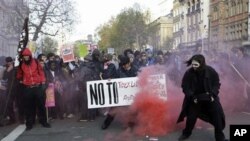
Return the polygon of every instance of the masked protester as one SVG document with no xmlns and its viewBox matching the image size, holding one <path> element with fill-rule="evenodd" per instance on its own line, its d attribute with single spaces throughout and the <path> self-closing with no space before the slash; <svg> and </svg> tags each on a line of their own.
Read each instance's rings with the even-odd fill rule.
<svg viewBox="0 0 250 141">
<path fill-rule="evenodd" d="M 30 50 L 27 48 L 25 48 L 21 55 L 22 55 L 22 61 L 17 71 L 17 79 L 23 84 L 24 90 L 23 89 L 24 95 L 24 104 L 25 112 L 26 126 L 26 130 L 28 130 L 32 129 L 35 122 L 36 113 L 36 109 L 37 109 L 39 121 L 43 127 L 50 128 L 51 126 L 47 122 L 45 106 L 45 99 L 42 87 L 45 83 L 45 75 L 42 67 L 38 62 L 38 61 L 33 58 L 32 59 L 32 54 Z"/>
<path fill-rule="evenodd" d="M 123 57 L 120 57 L 120 63 L 119 67 L 120 66 L 117 72 L 117 74 L 118 78 L 119 78 L 136 77 L 138 72 L 138 69 L 131 64 L 129 57 L 125 56 L 121 56 Z M 114 119 L 116 114 L 115 109 L 118 107 L 114 107 L 110 109 L 108 114 L 101 127 L 104 130 L 108 128 Z M 125 109 L 127 108 L 123 109 L 121 110 L 127 110 Z"/>
<path fill-rule="evenodd" d="M 225 118 L 223 110 L 219 100 L 219 95 L 218 97 L 220 85 L 219 77 L 216 71 L 211 67 L 206 64 L 205 59 L 203 55 L 198 54 L 193 56 L 186 62 L 187 66 L 192 66 L 185 73 L 182 82 L 182 88 L 185 95 L 183 106 L 181 113 L 177 122 L 179 123 L 184 120 L 184 117 L 186 117 L 186 126 L 182 133 L 183 134 L 179 137 L 179 141 L 182 141 L 189 138 L 195 125 L 197 118 L 199 118 L 205 121 L 210 123 L 214 126 L 215 130 L 215 137 L 216 141 L 225 141 L 225 137 L 223 131 L 225 127 Z"/>
</svg>

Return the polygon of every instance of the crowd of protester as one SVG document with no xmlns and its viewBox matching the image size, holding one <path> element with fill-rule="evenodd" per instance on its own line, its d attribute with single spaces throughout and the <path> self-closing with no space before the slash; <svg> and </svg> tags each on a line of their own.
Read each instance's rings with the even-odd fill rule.
<svg viewBox="0 0 250 141">
<path fill-rule="evenodd" d="M 97 48 L 91 53 L 85 56 L 82 61 L 79 57 L 75 57 L 75 61 L 64 63 L 61 57 L 52 53 L 38 55 L 36 59 L 36 65 L 41 66 L 42 69 L 37 71 L 43 71 L 45 79 L 40 85 L 44 97 L 37 98 L 43 101 L 36 107 L 27 111 L 27 99 L 24 98 L 27 92 L 22 81 L 17 77 L 18 71 L 23 68 L 18 67 L 14 68 L 14 60 L 10 57 L 6 57 L 5 62 L 6 62 L 1 82 L 0 97 L 0 104 L 1 126 L 14 124 L 18 122 L 22 124 L 26 122 L 27 127 L 27 113 L 31 112 L 37 116 L 41 124 L 45 127 L 50 127 L 49 122 L 41 121 L 44 117 L 45 101 L 46 97 L 45 92 L 51 82 L 55 87 L 55 107 L 49 108 L 48 109 L 47 121 L 58 119 L 62 120 L 66 118 L 71 118 L 77 116 L 78 121 L 94 121 L 96 117 L 103 113 L 101 109 L 88 109 L 87 105 L 86 82 L 92 80 L 112 79 L 114 78 L 133 77 L 137 75 L 143 68 L 152 65 L 162 65 L 166 66 L 168 76 L 176 85 L 180 87 L 183 75 L 186 70 L 184 62 L 193 55 L 202 53 L 206 56 L 207 62 L 220 72 L 224 72 L 223 68 L 228 68 L 235 72 L 231 66 L 233 65 L 248 82 L 250 81 L 249 70 L 243 62 L 242 64 L 243 59 L 249 61 L 249 56 L 240 49 L 238 49 L 229 55 L 225 53 L 190 51 L 172 52 L 154 51 L 147 49 L 143 51 L 134 51 L 130 49 L 124 50 L 123 54 L 118 55 L 116 54 L 101 53 Z M 240 81 L 243 81 L 236 71 L 234 77 Z M 35 118 L 29 120 L 31 125 L 35 123 Z M 247 87 L 248 97 L 250 96 L 249 86 Z M 249 99 L 246 105 L 250 105 L 250 101 Z M 104 130 L 107 127 L 103 127 Z"/>
</svg>

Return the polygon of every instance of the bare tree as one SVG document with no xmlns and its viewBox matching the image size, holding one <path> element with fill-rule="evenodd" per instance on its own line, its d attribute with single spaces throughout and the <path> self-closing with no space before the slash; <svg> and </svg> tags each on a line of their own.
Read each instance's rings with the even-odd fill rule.
<svg viewBox="0 0 250 141">
<path fill-rule="evenodd" d="M 75 21 L 75 10 L 72 1 L 68 0 L 29 0 L 28 2 L 29 10 L 30 26 L 29 24 L 30 30 L 30 34 L 33 35 L 32 41 L 36 41 L 39 37 L 39 35 L 55 36 L 57 35 L 59 30 L 62 29 L 69 30 L 72 26 Z M 16 8 L 18 14 L 21 9 Z"/>
</svg>

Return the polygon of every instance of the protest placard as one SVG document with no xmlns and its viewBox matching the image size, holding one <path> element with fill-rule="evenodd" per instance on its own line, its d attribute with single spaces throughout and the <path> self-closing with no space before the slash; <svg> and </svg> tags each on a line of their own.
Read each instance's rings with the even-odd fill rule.
<svg viewBox="0 0 250 141">
<path fill-rule="evenodd" d="M 76 59 L 74 57 L 73 46 L 69 45 L 69 46 L 64 45 L 61 49 L 61 53 L 60 51 L 61 55 L 62 58 L 64 63 L 73 61 Z"/>
<path fill-rule="evenodd" d="M 138 78 L 136 77 L 132 77 L 128 78 L 122 78 L 109 80 L 89 81 L 87 83 L 87 87 L 88 107 L 89 109 L 94 108 L 113 107 L 120 106 L 124 106 L 131 105 L 135 96 L 140 90 L 142 88 L 139 88 L 138 83 Z M 157 95 L 165 100 L 167 99 L 165 76 L 164 74 L 159 74 L 161 75 L 153 75 L 149 77 L 149 83 L 155 86 L 157 86 L 151 91 L 158 94 Z"/>
<path fill-rule="evenodd" d="M 45 107 L 54 107 L 55 105 L 55 91 L 54 93 L 55 89 L 54 91 L 55 87 L 54 89 L 54 84 L 52 83 L 51 82 L 46 90 L 46 98 Z"/>
</svg>

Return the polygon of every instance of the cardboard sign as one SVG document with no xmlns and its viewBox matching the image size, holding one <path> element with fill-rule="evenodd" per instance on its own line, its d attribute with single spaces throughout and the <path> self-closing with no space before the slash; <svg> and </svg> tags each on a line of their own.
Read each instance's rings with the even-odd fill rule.
<svg viewBox="0 0 250 141">
<path fill-rule="evenodd" d="M 114 54 L 115 52 L 114 53 L 114 48 L 107 48 L 107 53 L 110 54 Z"/>
<path fill-rule="evenodd" d="M 73 47 L 71 46 L 63 46 L 61 49 L 61 56 L 63 60 L 64 63 L 74 61 L 75 60 L 74 56 Z"/>
<path fill-rule="evenodd" d="M 55 87 L 54 89 L 54 84 L 52 83 L 51 82 L 46 90 L 46 100 L 45 107 L 54 107 L 55 105 L 55 89 L 54 91 Z"/>
<path fill-rule="evenodd" d="M 136 77 L 132 77 L 128 78 L 124 78 L 108 80 L 90 81 L 87 82 L 87 87 L 88 107 L 89 109 L 94 108 L 113 107 L 120 106 L 124 106 L 131 105 L 135 96 L 139 91 L 142 88 L 139 88 L 138 83 L 138 78 Z M 154 75 L 150 76 L 149 81 L 150 85 L 152 84 L 153 88 L 152 92 L 157 93 L 159 97 L 163 98 L 165 100 L 167 99 L 166 86 L 166 82 L 165 84 L 166 79 L 164 74 L 159 74 L 161 75 Z M 156 86 L 157 84 L 157 87 L 153 87 Z"/>
<path fill-rule="evenodd" d="M 161 99 L 166 100 L 167 100 L 167 94 L 166 79 L 165 74 L 156 74 L 158 75 L 153 75 L 149 76 L 149 86 L 151 89 L 149 90 L 153 92 L 151 93 L 157 94 Z"/>
</svg>

